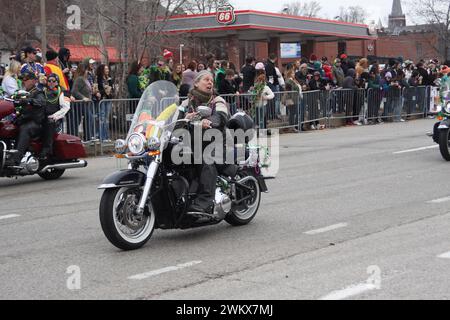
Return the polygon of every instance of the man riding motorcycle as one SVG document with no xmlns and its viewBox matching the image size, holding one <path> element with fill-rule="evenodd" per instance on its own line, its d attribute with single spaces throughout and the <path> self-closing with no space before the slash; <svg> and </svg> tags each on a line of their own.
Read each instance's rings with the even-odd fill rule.
<svg viewBox="0 0 450 320">
<path fill-rule="evenodd" d="M 199 120 L 198 123 L 204 131 L 208 129 L 216 129 L 222 132 L 225 141 L 225 135 L 226 125 L 230 117 L 229 110 L 225 100 L 220 97 L 215 96 L 214 91 L 214 77 L 210 72 L 205 70 L 199 73 L 194 81 L 194 87 L 191 91 L 188 100 L 184 101 L 180 107 L 180 117 L 190 120 Z M 187 211 L 192 214 L 201 213 L 212 214 L 216 187 L 216 183 L 218 175 L 216 164 L 207 164 L 202 155 L 202 164 L 196 166 L 199 186 L 197 192 L 197 197 Z M 212 109 L 212 113 L 210 117 L 206 118 L 199 117 L 198 106 L 207 106 Z M 191 137 L 194 137 L 194 128 L 192 124 L 189 127 L 191 133 Z M 200 141 L 194 141 L 194 143 L 203 143 Z M 204 144 L 202 150 L 206 147 Z"/>
<path fill-rule="evenodd" d="M 16 152 L 10 158 L 6 160 L 6 165 L 13 166 L 18 166 L 21 160 L 25 154 L 30 144 L 31 138 L 37 135 L 45 118 L 45 113 L 46 99 L 44 93 L 37 87 L 38 83 L 38 78 L 34 72 L 26 71 L 20 75 L 23 85 L 23 89 L 27 91 L 29 95 L 19 100 L 19 104 L 24 107 L 16 120 L 20 127 L 20 132 L 17 141 Z"/>
</svg>

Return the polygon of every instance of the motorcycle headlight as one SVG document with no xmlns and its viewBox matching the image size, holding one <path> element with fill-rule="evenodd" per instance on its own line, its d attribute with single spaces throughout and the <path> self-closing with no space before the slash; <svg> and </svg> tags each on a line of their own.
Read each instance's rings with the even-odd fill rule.
<svg viewBox="0 0 450 320">
<path fill-rule="evenodd" d="M 118 154 L 124 154 L 126 152 L 127 146 L 126 141 L 122 139 L 120 139 L 115 142 L 115 152 Z"/>
<path fill-rule="evenodd" d="M 161 144 L 160 140 L 156 137 L 151 137 L 148 141 L 148 147 L 150 151 L 156 151 L 160 149 L 161 145 Z"/>
<path fill-rule="evenodd" d="M 143 153 L 145 150 L 145 138 L 142 134 L 136 133 L 130 136 L 128 140 L 128 149 L 131 153 L 135 155 L 139 155 Z"/>
</svg>

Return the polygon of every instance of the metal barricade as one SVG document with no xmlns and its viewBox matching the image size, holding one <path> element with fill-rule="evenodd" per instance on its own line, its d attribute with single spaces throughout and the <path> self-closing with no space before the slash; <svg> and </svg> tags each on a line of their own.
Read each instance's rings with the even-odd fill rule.
<svg viewBox="0 0 450 320">
<path fill-rule="evenodd" d="M 252 116 L 257 126 L 264 129 L 275 128 L 279 129 L 290 128 L 301 130 L 306 123 L 317 127 L 320 123 L 330 124 L 330 119 L 345 119 L 352 122 L 356 120 L 365 123 L 369 120 L 378 120 L 390 118 L 398 119 L 403 115 L 426 115 L 430 101 L 430 88 L 421 86 L 401 89 L 392 87 L 388 90 L 374 89 L 348 89 L 313 91 L 304 91 L 301 97 L 298 92 L 274 92 L 275 98 L 266 102 L 259 99 L 253 94 L 220 95 L 229 104 L 231 114 L 244 111 Z M 100 152 L 104 154 L 104 147 L 113 145 L 115 140 L 125 138 L 129 130 L 139 99 L 114 99 L 97 102 L 89 101 L 76 101 L 71 104 L 71 108 L 64 121 L 64 132 L 73 135 L 78 136 L 86 143 L 100 144 Z M 186 97 L 176 101 L 171 100 L 166 103 L 182 102 Z"/>
<path fill-rule="evenodd" d="M 95 105 L 93 101 L 76 101 L 71 103 L 71 107 L 65 118 L 63 128 L 63 132 L 71 135 L 80 137 L 84 142 L 95 140 L 98 127 L 95 120 Z"/>
<path fill-rule="evenodd" d="M 329 91 L 307 91 L 303 93 L 303 99 L 302 99 L 300 116 L 301 120 L 301 124 L 310 124 L 315 126 L 318 125 L 321 120 L 327 120 L 328 118 L 326 113 L 329 97 L 330 96 Z"/>
<path fill-rule="evenodd" d="M 116 139 L 124 139 L 129 131 L 132 119 L 140 99 L 113 99 L 111 100 L 101 100 L 98 104 L 96 111 L 98 122 L 98 128 L 99 128 L 97 137 L 100 142 L 100 151 L 103 156 L 105 146 L 112 145 Z"/>
<path fill-rule="evenodd" d="M 326 115 L 330 118 L 339 119 L 347 119 L 347 121 L 354 121 L 358 120 L 362 122 L 365 117 L 365 99 L 366 97 L 364 89 L 341 89 L 337 90 L 332 90 L 330 93 L 330 99 L 329 108 Z"/>
<path fill-rule="evenodd" d="M 428 108 L 428 102 L 427 104 L 428 96 L 428 91 L 429 87 L 421 86 L 419 87 L 412 87 L 404 88 L 403 91 L 404 107 L 404 111 L 407 116 L 425 116 L 427 112 Z"/>
</svg>

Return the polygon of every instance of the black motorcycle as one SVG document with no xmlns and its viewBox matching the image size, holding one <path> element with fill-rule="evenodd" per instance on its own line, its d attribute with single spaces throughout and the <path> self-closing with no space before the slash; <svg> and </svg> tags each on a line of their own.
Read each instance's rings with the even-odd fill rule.
<svg viewBox="0 0 450 320">
<path fill-rule="evenodd" d="M 433 141 L 439 145 L 441 155 L 446 161 L 450 161 L 450 100 L 446 97 L 444 105 L 439 113 L 438 112 L 437 118 L 439 121 L 434 126 L 432 135 Z"/>
<path fill-rule="evenodd" d="M 193 215 L 187 212 L 198 186 L 194 166 L 187 164 L 174 164 L 171 157 L 173 148 L 181 144 L 183 140 L 173 135 L 176 125 L 188 121 L 183 119 L 179 121 L 178 94 L 177 89 L 172 83 L 165 81 L 158 81 L 149 86 L 143 95 L 136 110 L 127 139 L 116 141 L 116 157 L 128 159 L 128 169 L 117 172 L 107 177 L 99 188 L 105 190 L 101 200 L 99 212 L 102 229 L 109 241 L 115 246 L 123 250 L 133 250 L 142 247 L 151 237 L 155 229 L 187 229 L 218 224 L 224 221 L 234 226 L 241 226 L 250 223 L 258 212 L 262 193 L 268 191 L 261 169 L 258 147 L 251 147 L 248 141 L 239 147 L 244 148 L 245 159 L 238 164 L 218 166 L 219 175 L 217 185 L 213 213 Z M 246 130 L 254 126 L 251 118 L 244 114 L 239 114 L 230 119 L 229 128 Z M 203 118 L 208 116 L 209 108 L 198 108 Z"/>
</svg>

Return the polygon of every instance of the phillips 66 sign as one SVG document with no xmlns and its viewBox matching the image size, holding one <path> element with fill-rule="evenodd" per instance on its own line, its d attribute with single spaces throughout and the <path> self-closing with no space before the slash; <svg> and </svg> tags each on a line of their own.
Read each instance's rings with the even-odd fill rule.
<svg viewBox="0 0 450 320">
<path fill-rule="evenodd" d="M 236 17 L 233 6 L 229 5 L 224 5 L 226 6 L 222 6 L 217 9 L 217 16 L 216 14 L 217 22 L 220 24 L 228 25 L 232 24 L 236 21 Z"/>
</svg>

